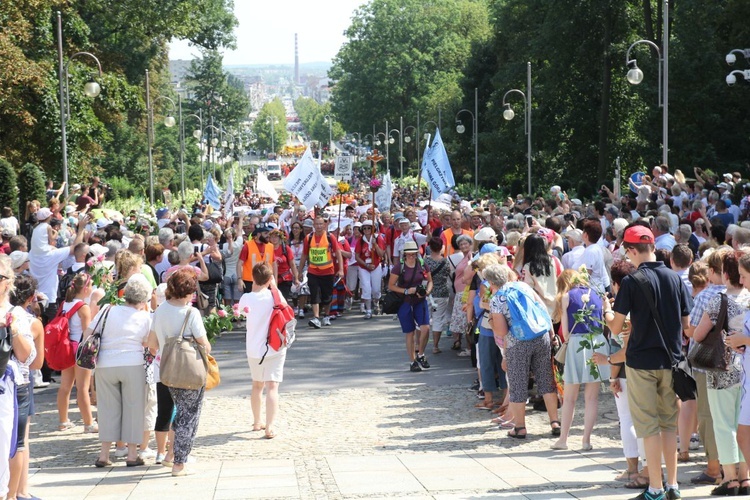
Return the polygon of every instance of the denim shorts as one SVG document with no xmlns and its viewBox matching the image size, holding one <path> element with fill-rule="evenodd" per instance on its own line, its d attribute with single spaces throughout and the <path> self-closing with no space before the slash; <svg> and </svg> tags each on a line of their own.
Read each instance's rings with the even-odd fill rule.
<svg viewBox="0 0 750 500">
<path fill-rule="evenodd" d="M 31 399 L 31 383 L 17 386 L 16 390 L 18 409 L 18 418 L 17 447 L 19 451 L 25 448 L 25 437 L 28 424 L 30 397 Z"/>
<path fill-rule="evenodd" d="M 429 308 L 427 300 L 422 300 L 414 304 L 402 303 L 402 304 L 398 312 L 399 323 L 400 322 L 403 333 L 413 333 L 419 326 L 429 325 L 430 318 L 429 313 Z"/>
</svg>

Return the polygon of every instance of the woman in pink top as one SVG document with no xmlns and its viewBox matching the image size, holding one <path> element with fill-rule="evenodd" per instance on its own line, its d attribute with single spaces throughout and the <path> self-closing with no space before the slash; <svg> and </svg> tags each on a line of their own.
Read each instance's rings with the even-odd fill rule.
<svg viewBox="0 0 750 500">
<path fill-rule="evenodd" d="M 464 272 L 468 265 L 472 257 L 472 251 L 473 242 L 471 237 L 465 235 L 457 236 L 457 243 L 460 251 L 464 256 L 455 268 L 455 275 L 453 283 L 455 292 L 455 297 L 451 316 L 450 329 L 453 335 L 454 341 L 454 346 L 460 346 L 461 339 L 461 335 L 466 333 L 469 327 L 468 319 L 464 307 L 464 290 L 468 284 L 464 279 Z M 458 354 L 460 356 L 469 356 L 471 351 L 467 343 L 467 347 Z"/>
</svg>

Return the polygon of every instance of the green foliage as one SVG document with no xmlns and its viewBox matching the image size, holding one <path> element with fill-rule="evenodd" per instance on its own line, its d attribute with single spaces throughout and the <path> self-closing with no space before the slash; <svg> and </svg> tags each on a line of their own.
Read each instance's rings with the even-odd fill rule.
<svg viewBox="0 0 750 500">
<path fill-rule="evenodd" d="M 46 190 L 44 174 L 37 165 L 30 163 L 26 163 L 19 172 L 18 177 L 18 181 L 19 207 L 26 207 L 28 201 L 37 200 L 44 202 L 46 199 Z"/>
<path fill-rule="evenodd" d="M 19 209 L 16 185 L 17 186 L 16 174 L 12 166 L 7 160 L 0 158 L 0 184 L 3 188 L 0 191 L 0 208 L 5 207 L 9 207 L 13 209 L 14 214 L 19 214 L 18 207 Z"/>
<path fill-rule="evenodd" d="M 223 56 L 217 50 L 203 50 L 200 58 L 192 61 L 188 77 L 193 88 L 193 107 L 203 109 L 203 124 L 204 128 L 212 124 L 217 127 L 221 124 L 225 129 L 237 128 L 241 122 L 245 120 L 250 109 L 250 104 L 242 83 L 224 71 L 222 67 Z"/>
<path fill-rule="evenodd" d="M 256 136 L 256 146 L 258 150 L 271 152 L 273 148 L 277 153 L 285 146 L 287 137 L 285 108 L 280 99 L 276 98 L 274 100 L 263 105 L 253 125 L 253 132 Z M 273 125 L 273 137 L 271 131 L 272 123 Z"/>
<path fill-rule="evenodd" d="M 300 121 L 310 140 L 318 142 L 322 144 L 328 144 L 329 136 L 334 142 L 339 140 L 344 136 L 345 132 L 342 126 L 337 120 L 331 109 L 330 101 L 321 105 L 312 98 L 304 97 L 300 97 L 294 103 L 295 110 L 300 117 Z M 330 128 L 326 116 L 331 118 Z"/>
</svg>

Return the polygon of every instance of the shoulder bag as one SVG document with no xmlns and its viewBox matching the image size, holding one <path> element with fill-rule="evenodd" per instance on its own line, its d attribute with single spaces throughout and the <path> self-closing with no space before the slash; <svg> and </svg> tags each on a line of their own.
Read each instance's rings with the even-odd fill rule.
<svg viewBox="0 0 750 500">
<path fill-rule="evenodd" d="M 102 314 L 94 327 L 92 334 L 79 344 L 76 354 L 76 365 L 82 368 L 92 370 L 96 368 L 99 353 L 101 344 L 101 337 L 106 326 L 107 318 L 111 310 L 112 306 L 108 305 L 106 311 Z M 98 328 L 101 322 L 101 329 Z"/>
<path fill-rule="evenodd" d="M 173 388 L 197 390 L 203 388 L 206 384 L 207 374 L 205 352 L 202 346 L 196 342 L 192 335 L 189 339 L 184 337 L 185 330 L 193 312 L 192 307 L 187 314 L 178 335 L 166 339 L 164 344 L 161 348 L 160 377 L 162 384 Z"/>
<path fill-rule="evenodd" d="M 12 317 L 9 311 L 6 316 L 6 325 L 0 328 L 0 378 L 4 374 L 12 353 L 12 335 L 10 322 Z"/>
<path fill-rule="evenodd" d="M 732 354 L 731 348 L 724 343 L 724 333 L 729 329 L 728 322 L 728 298 L 725 293 L 721 293 L 721 303 L 717 320 L 715 324 L 702 342 L 696 342 L 687 356 L 691 366 L 701 369 L 713 371 L 728 371 L 731 364 Z"/>
<path fill-rule="evenodd" d="M 404 294 L 398 293 L 394 291 L 389 290 L 384 298 L 383 307 L 383 313 L 388 314 L 397 314 L 400 308 L 404 301 Z M 405 264 L 401 263 L 401 269 L 397 281 L 397 285 L 400 282 L 404 273 L 404 265 Z"/>
<path fill-rule="evenodd" d="M 639 269 L 631 275 L 639 288 L 646 298 L 659 333 L 660 340 L 671 361 L 672 377 L 672 386 L 678 398 L 683 401 L 696 400 L 697 388 L 695 380 L 684 368 L 682 360 L 675 362 L 672 352 L 668 349 L 665 342 L 663 333 L 665 330 L 661 317 L 656 306 L 654 294 L 649 282 L 645 276 L 643 271 Z"/>
</svg>

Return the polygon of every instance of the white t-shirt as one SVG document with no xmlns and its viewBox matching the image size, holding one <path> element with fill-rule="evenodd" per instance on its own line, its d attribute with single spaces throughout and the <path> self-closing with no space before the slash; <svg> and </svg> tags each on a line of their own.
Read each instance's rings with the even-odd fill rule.
<svg viewBox="0 0 750 500">
<path fill-rule="evenodd" d="M 128 305 L 121 305 L 112 307 L 103 307 L 91 322 L 92 328 L 102 329 L 96 326 L 100 316 L 109 311 L 101 338 L 101 345 L 96 367 L 141 366 L 144 361 L 144 349 L 143 345 L 146 341 L 151 327 L 151 315 L 146 311 L 140 311 Z"/>
<path fill-rule="evenodd" d="M 590 273 L 591 285 L 598 291 L 603 292 L 610 284 L 610 278 L 605 265 L 604 256 L 604 249 L 600 246 L 596 244 L 591 244 L 586 247 L 581 255 L 580 263 L 585 264 Z"/>
<path fill-rule="evenodd" d="M 169 253 L 173 250 L 165 249 L 163 253 L 163 257 L 161 262 L 156 264 L 154 267 L 159 275 L 161 281 L 163 274 L 173 265 L 169 263 L 168 257 Z"/>
<path fill-rule="evenodd" d="M 563 256 L 561 260 L 564 269 L 569 269 L 578 270 L 581 264 L 582 255 L 585 249 L 584 245 L 577 245 L 566 253 Z"/>
<path fill-rule="evenodd" d="M 18 221 L 16 217 L 12 216 L 11 217 L 5 218 L 0 219 L 0 228 L 4 230 L 7 229 L 13 231 L 15 235 L 18 235 L 20 230 L 20 226 Z"/>
<path fill-rule="evenodd" d="M 246 349 L 248 358 L 260 359 L 265 355 L 267 359 L 278 355 L 285 351 L 287 347 L 282 347 L 280 351 L 276 351 L 266 345 L 272 312 L 274 304 L 272 294 L 270 289 L 265 289 L 260 292 L 253 292 L 243 294 L 239 302 L 239 310 L 244 310 L 245 306 L 249 308 L 248 318 L 252 318 L 252 321 L 247 321 Z M 284 301 L 283 296 L 280 300 Z"/>
<path fill-rule="evenodd" d="M 47 223 L 37 225 L 32 234 L 32 240 L 29 255 L 29 268 L 30 274 L 39 281 L 37 290 L 45 294 L 49 299 L 51 303 L 57 301 L 58 277 L 58 266 L 71 255 L 70 247 L 56 248 L 48 244 Z"/>
</svg>

